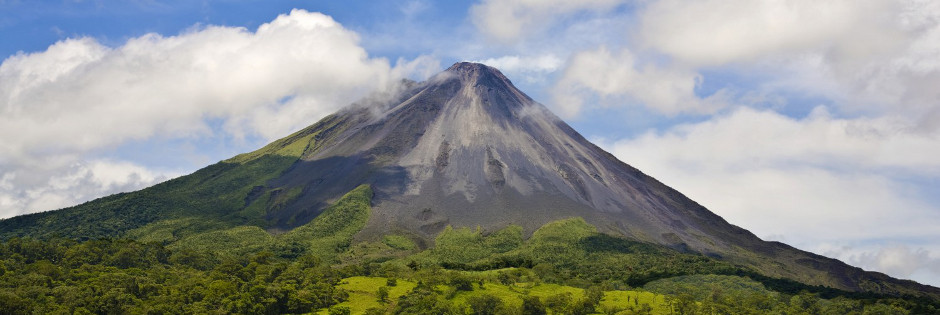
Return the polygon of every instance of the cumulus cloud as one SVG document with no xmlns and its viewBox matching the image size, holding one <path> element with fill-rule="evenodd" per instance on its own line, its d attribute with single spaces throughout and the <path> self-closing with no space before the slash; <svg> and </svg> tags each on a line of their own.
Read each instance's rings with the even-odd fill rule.
<svg viewBox="0 0 940 315">
<path fill-rule="evenodd" d="M 686 112 L 703 114 L 713 112 L 725 106 L 729 101 L 728 92 L 724 90 L 719 91 L 708 97 L 702 98 L 696 95 L 695 91 L 703 78 L 698 74 L 685 69 L 659 65 L 649 62 L 645 63 L 633 53 L 626 49 L 614 54 L 603 46 L 595 50 L 582 51 L 571 57 L 564 71 L 564 75 L 555 85 L 552 91 L 553 103 L 563 116 L 569 117 L 577 115 L 592 96 L 599 96 L 601 103 L 630 103 L 643 105 L 668 115 L 674 115 Z M 602 98 L 612 98 L 612 101 L 606 101 Z"/>
<path fill-rule="evenodd" d="M 81 192 L 41 204 L 34 201 L 56 199 L 51 197 L 41 197 L 44 185 L 51 185 L 59 172 L 92 178 L 100 186 L 97 192 L 111 192 L 113 187 L 137 187 L 141 185 L 113 185 L 95 175 L 109 172 L 102 168 L 82 171 L 74 167 L 90 152 L 112 148 L 127 142 L 155 138 L 196 138 L 221 133 L 233 138 L 254 137 L 274 139 L 306 126 L 371 91 L 387 86 L 397 78 L 424 71 L 426 67 L 441 67 L 430 59 L 400 60 L 396 68 L 383 58 L 371 58 L 359 44 L 359 37 L 326 15 L 294 9 L 253 31 L 238 27 L 213 26 L 199 27 L 175 36 L 152 34 L 130 39 L 119 47 L 108 47 L 91 38 L 74 38 L 61 41 L 40 52 L 17 54 L 6 59 L 0 66 L 0 175 L 15 189 L 4 189 L 4 215 L 51 209 L 95 195 Z M 69 189 L 52 189 L 54 193 Z"/>
<path fill-rule="evenodd" d="M 738 164 L 755 167 L 792 165 L 796 162 L 815 166 L 838 165 L 840 169 L 887 170 L 915 175 L 940 176 L 940 161 L 931 156 L 940 156 L 940 139 L 935 135 L 917 133 L 909 127 L 911 123 L 901 119 L 889 117 L 848 119 L 832 117 L 826 107 L 819 106 L 803 119 L 792 118 L 769 110 L 740 108 L 729 114 L 696 124 L 679 125 L 664 133 L 651 132 L 637 138 L 636 142 L 647 146 L 660 145 L 675 148 L 669 152 L 651 152 L 692 167 L 701 169 Z M 700 153 L 695 155 L 677 154 L 683 148 Z"/>
<path fill-rule="evenodd" d="M 940 276 L 940 257 L 933 257 L 930 252 L 922 248 L 913 250 L 906 246 L 902 245 L 897 245 L 879 249 L 876 253 L 862 253 L 856 258 L 849 259 L 857 261 L 859 265 L 866 266 L 875 266 L 877 270 L 882 270 L 888 274 L 897 275 L 900 277 L 907 278 L 919 271 L 923 270 L 934 274 L 934 276 Z"/>
<path fill-rule="evenodd" d="M 622 160 L 667 183 L 732 222 L 765 237 L 779 239 L 803 249 L 825 253 L 817 244 L 911 239 L 934 240 L 940 237 L 935 227 L 940 225 L 940 210 L 924 199 L 931 192 L 916 184 L 917 179 L 940 177 L 940 161 L 930 157 L 940 156 L 940 134 L 925 134 L 910 128 L 911 122 L 897 118 L 834 118 L 821 106 L 806 118 L 796 119 L 772 111 L 741 108 L 700 123 L 678 125 L 664 132 L 650 132 L 634 138 L 615 141 L 601 141 L 602 145 Z M 859 256 L 857 261 L 866 267 L 902 276 L 910 276 L 910 272 L 889 266 L 890 259 L 880 260 Z"/>
<path fill-rule="evenodd" d="M 640 46 L 663 54 L 678 66 L 697 72 L 707 69 L 725 68 L 731 71 L 761 73 L 769 86 L 787 92 L 822 96 L 836 101 L 841 110 L 848 112 L 902 113 L 910 117 L 933 117 L 922 122 L 920 127 L 938 128 L 940 111 L 936 102 L 940 94 L 934 87 L 940 84 L 940 43 L 940 3 L 933 1 L 905 0 L 889 1 L 829 1 L 661 0 L 650 2 L 637 12 L 638 28 L 632 32 Z"/>
<path fill-rule="evenodd" d="M 565 73 L 552 88 L 553 104 L 569 117 L 578 114 L 585 104 L 602 103 L 609 106 L 640 105 L 669 116 L 679 113 L 710 114 L 729 103 L 747 103 L 728 86 L 718 86 L 716 95 L 696 95 L 698 85 L 710 79 L 702 73 L 724 73 L 742 77 L 767 96 L 794 95 L 826 98 L 834 103 L 834 110 L 849 114 L 897 114 L 921 118 L 917 128 L 931 130 L 940 128 L 940 91 L 934 88 L 940 83 L 940 19 L 940 2 L 912 0 L 880 1 L 833 1 L 660 0 L 637 2 L 634 10 L 619 10 L 616 3 L 558 6 L 510 2 L 484 2 L 478 5 L 477 13 L 488 7 L 510 16 L 516 7 L 537 9 L 521 15 L 538 17 L 536 24 L 565 18 L 575 12 L 589 9 L 599 13 L 564 25 L 591 25 L 588 21 L 599 21 L 615 16 L 620 20 L 636 20 L 634 24 L 624 24 L 615 29 L 605 28 L 581 31 L 588 38 L 594 33 L 617 33 L 628 41 L 609 46 L 606 42 L 585 43 L 581 40 L 566 38 L 556 55 L 571 56 L 562 67 Z M 519 43 L 545 37 L 519 32 L 504 31 L 507 40 Z M 477 27 L 485 34 L 502 34 L 487 27 L 484 18 L 476 18 Z M 485 19 L 499 19 L 497 15 L 488 15 Z"/>
<path fill-rule="evenodd" d="M 42 52 L 11 56 L 0 67 L 0 98 L 3 114 L 0 118 L 0 134 L 5 135 L 3 155 L 20 154 L 51 150 L 83 150 L 151 136 L 158 132 L 181 136 L 209 132 L 203 118 L 233 119 L 238 122 L 247 120 L 252 129 L 245 130 L 271 139 L 301 127 L 342 105 L 367 90 L 377 87 L 389 80 L 390 66 L 385 59 L 370 59 L 364 49 L 358 46 L 356 34 L 345 29 L 326 15 L 296 10 L 261 26 L 254 33 L 242 28 L 211 26 L 172 37 L 151 34 L 131 39 L 118 48 L 107 48 L 91 38 L 70 39 L 57 43 Z M 269 113 L 290 112 L 285 121 L 271 121 Z M 230 128 L 231 133 L 245 128 Z M 63 133 L 71 136 L 65 141 Z"/>
<path fill-rule="evenodd" d="M 895 244 L 879 247 L 861 247 L 845 246 L 837 247 L 825 244 L 820 247 L 820 252 L 828 256 L 837 258 L 853 265 L 869 270 L 877 270 L 901 279 L 923 279 L 919 281 L 936 286 L 940 284 L 940 254 L 940 250 L 936 249 L 932 251 L 924 248 L 913 249 L 907 245 Z"/>
<path fill-rule="evenodd" d="M 179 175 L 171 171 L 154 170 L 140 165 L 128 162 L 97 159 L 89 162 L 75 162 L 63 167 L 59 166 L 0 170 L 0 207 L 0 219 L 22 214 L 25 209 L 50 210 L 74 205 L 80 202 L 115 193 L 140 189 Z"/>
<path fill-rule="evenodd" d="M 583 11 L 605 11 L 625 2 L 624 0 L 597 0 L 575 1 L 556 0 L 542 1 L 520 0 L 503 1 L 493 0 L 486 0 L 474 5 L 470 11 L 470 17 L 475 26 L 484 34 L 490 38 L 503 43 L 512 43 L 557 21 L 560 17 Z"/>
<path fill-rule="evenodd" d="M 638 36 L 643 44 L 669 55 L 685 63 L 696 65 L 718 65 L 750 61 L 770 55 L 783 55 L 797 53 L 828 51 L 839 55 L 832 57 L 840 59 L 856 55 L 863 58 L 884 50 L 886 46 L 899 43 L 898 36 L 903 36 L 892 13 L 899 13 L 899 3 L 892 1 L 772 1 L 716 0 L 697 1 L 685 0 L 662 0 L 649 2 L 639 15 L 640 21 Z"/>
</svg>

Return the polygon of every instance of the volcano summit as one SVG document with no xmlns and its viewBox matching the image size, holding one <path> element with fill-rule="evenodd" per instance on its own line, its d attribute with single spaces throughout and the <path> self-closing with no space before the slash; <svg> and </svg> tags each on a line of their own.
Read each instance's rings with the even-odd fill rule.
<svg viewBox="0 0 940 315">
<path fill-rule="evenodd" d="M 240 226 L 260 227 L 272 234 L 287 233 L 312 221 L 343 195 L 365 184 L 374 190 L 369 217 L 354 238 L 360 241 L 374 240 L 390 233 L 407 234 L 426 248 L 446 226 L 477 227 L 493 232 L 510 225 L 520 225 L 527 235 L 549 222 L 578 216 L 604 233 L 630 240 L 666 246 L 687 253 L 696 253 L 752 269 L 767 277 L 782 278 L 849 291 L 940 297 L 940 289 L 869 272 L 776 242 L 764 242 L 751 233 L 728 222 L 688 198 L 592 144 L 547 109 L 517 89 L 499 70 L 482 64 L 460 62 L 424 82 L 404 82 L 395 93 L 367 98 L 306 128 L 254 152 L 243 154 L 174 180 L 138 192 L 115 195 L 70 208 L 0 221 L 0 237 L 61 235 L 74 238 L 126 237 L 161 240 L 167 244 L 195 235 L 195 231 L 211 231 Z M 68 224 L 91 217 L 95 224 Z"/>
</svg>

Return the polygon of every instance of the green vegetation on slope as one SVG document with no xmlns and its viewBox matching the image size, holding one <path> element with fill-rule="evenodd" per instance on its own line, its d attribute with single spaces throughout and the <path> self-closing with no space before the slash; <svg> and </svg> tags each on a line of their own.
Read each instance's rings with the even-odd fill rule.
<svg viewBox="0 0 940 315">
<path fill-rule="evenodd" d="M 0 245 L 0 314 L 56 313 L 141 313 L 166 314 L 241 313 L 402 314 L 596 314 L 833 313 L 884 314 L 931 313 L 940 309 L 936 301 L 863 296 L 759 276 L 754 271 L 700 255 L 683 253 L 661 246 L 632 241 L 600 233 L 579 217 L 547 223 L 525 240 L 522 227 L 511 225 L 497 231 L 448 227 L 435 238 L 433 247 L 421 250 L 408 235 L 390 234 L 373 241 L 352 242 L 365 225 L 371 213 L 372 189 L 365 184 L 347 193 L 308 223 L 281 235 L 272 235 L 256 225 L 185 217 L 154 222 L 126 234 L 136 240 L 101 239 L 81 241 L 52 237 L 47 239 L 11 238 Z M 244 162 L 255 163 L 265 157 Z"/>
<path fill-rule="evenodd" d="M 245 207 L 245 197 L 254 186 L 262 185 L 268 180 L 278 175 L 295 161 L 297 157 L 265 156 L 241 164 L 222 162 L 204 168 L 190 175 L 174 179 L 137 192 L 116 194 L 62 210 L 20 216 L 0 221 L 0 239 L 26 236 L 39 238 L 62 237 L 80 239 L 92 239 L 124 236 L 128 232 L 159 220 L 191 219 L 196 222 L 211 222 L 210 227 L 202 224 L 187 225 L 168 231 L 176 239 L 187 234 L 217 227 L 259 222 L 257 217 L 241 217 L 237 212 Z"/>
<path fill-rule="evenodd" d="M 294 258 L 309 253 L 325 261 L 330 261 L 349 247 L 354 234 L 361 230 L 368 218 L 371 210 L 372 189 L 368 186 L 363 185 L 346 194 L 335 203 L 327 208 L 318 216 L 310 222 L 287 233 L 275 236 L 256 226 L 247 225 L 211 230 L 190 235 L 167 245 L 172 249 L 187 249 L 222 256 L 243 256 L 267 250 L 283 258 Z M 164 234 L 159 228 L 155 226 L 154 230 Z M 170 226 L 180 226 L 184 224 L 177 223 Z"/>
<path fill-rule="evenodd" d="M 321 119 L 318 123 L 314 124 L 281 139 L 275 141 L 256 151 L 238 155 L 226 161 L 232 163 L 243 163 L 266 156 L 271 155 L 294 157 L 299 157 L 306 153 L 315 151 L 322 142 L 324 131 L 329 131 L 339 125 L 342 121 L 334 114 Z"/>
<path fill-rule="evenodd" d="M 697 254 L 684 254 L 665 247 L 628 240 L 599 233 L 581 218 L 573 218 L 549 223 L 534 232 L 530 239 L 523 241 L 521 227 L 512 226 L 485 236 L 482 231 L 463 228 L 446 228 L 436 239 L 435 248 L 414 257 L 424 265 L 438 264 L 447 268 L 465 270 L 487 270 L 510 267 L 522 267 L 535 269 L 542 278 L 552 282 L 593 283 L 607 282 L 616 287 L 631 287 L 640 286 L 652 280 L 690 274 L 731 274 L 739 271 L 739 267 Z"/>
<path fill-rule="evenodd" d="M 438 263 L 448 267 L 457 267 L 490 257 L 495 254 L 500 254 L 517 248 L 523 243 L 522 228 L 518 226 L 510 226 L 490 235 L 484 236 L 479 228 L 475 230 L 467 228 L 453 228 L 449 226 L 435 238 L 435 247 L 429 252 Z"/>
<path fill-rule="evenodd" d="M 280 236 L 280 241 L 292 244 L 300 244 L 310 252 L 323 259 L 331 259 L 348 248 L 354 235 L 364 227 L 371 213 L 371 200 L 373 192 L 368 185 L 362 185 L 350 192 L 314 219 L 309 223 L 294 229 Z"/>
<path fill-rule="evenodd" d="M 267 223 L 264 218 L 267 213 L 267 193 L 262 197 L 263 201 L 247 204 L 255 190 L 262 187 L 270 180 L 279 176 L 302 156 L 312 154 L 330 140 L 342 126 L 343 121 L 332 115 L 317 123 L 254 152 L 244 154 L 206 167 L 191 174 L 170 180 L 139 191 L 112 195 L 60 210 L 26 215 L 0 220 L 0 240 L 16 237 L 31 237 L 43 239 L 57 237 L 85 240 L 112 237 L 138 237 L 151 238 L 151 234 L 159 234 L 162 242 L 172 242 L 193 234 L 245 225 L 252 225 L 264 228 Z M 289 191 L 285 193 L 299 193 L 299 191 Z"/>
<path fill-rule="evenodd" d="M 370 189 L 365 186 L 352 191 L 309 224 L 294 233 L 268 237 L 267 246 L 243 246 L 232 255 L 229 247 L 195 246 L 106 239 L 82 241 L 53 238 L 45 240 L 14 238 L 0 243 L 0 314 L 118 313 L 187 314 L 257 313 L 386 314 L 716 314 L 928 314 L 940 311 L 937 301 L 878 297 L 864 298 L 825 298 L 809 292 L 785 293 L 749 277 L 719 274 L 733 267 L 701 256 L 680 253 L 653 245 L 633 242 L 597 233 L 594 228 L 577 218 L 550 223 L 525 240 L 519 227 L 512 226 L 490 233 L 478 229 L 448 228 L 436 238 L 436 246 L 418 253 L 406 236 L 390 236 L 376 242 L 351 243 L 353 235 L 361 229 L 369 214 Z M 246 226 L 221 233 L 208 232 L 213 243 L 242 244 L 257 233 Z M 297 243 L 300 251 L 284 251 L 286 246 Z M 641 285 L 631 285 L 635 279 L 651 279 Z"/>
</svg>

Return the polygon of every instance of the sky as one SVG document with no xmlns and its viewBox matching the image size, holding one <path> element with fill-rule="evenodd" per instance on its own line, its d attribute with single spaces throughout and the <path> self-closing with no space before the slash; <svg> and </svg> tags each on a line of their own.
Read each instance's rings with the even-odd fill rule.
<svg viewBox="0 0 940 315">
<path fill-rule="evenodd" d="M 367 94 L 405 78 L 422 80 L 458 61 L 478 61 L 501 69 L 516 85 L 604 149 L 756 235 L 904 279 L 940 286 L 940 88 L 940 2 L 927 0 L 802 0 L 644 0 L 316 1 L 0 0 L 0 218 L 61 208 L 118 192 L 137 190 L 256 148 L 308 125 Z"/>
</svg>

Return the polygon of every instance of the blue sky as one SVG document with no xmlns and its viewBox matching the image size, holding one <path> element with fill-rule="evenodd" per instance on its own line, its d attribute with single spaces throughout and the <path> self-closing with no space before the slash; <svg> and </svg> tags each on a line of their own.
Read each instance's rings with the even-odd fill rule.
<svg viewBox="0 0 940 315">
<path fill-rule="evenodd" d="M 756 2 L 747 0 L 433 1 L 29 1 L 0 0 L 0 197 L 0 217 L 60 208 L 113 193 L 138 189 L 255 148 L 305 126 L 399 77 L 421 80 L 457 61 L 480 61 L 501 69 L 518 87 L 560 115 L 576 129 L 621 159 L 679 190 L 730 221 L 766 239 L 777 240 L 873 270 L 940 286 L 940 137 L 940 3 L 913 0 Z"/>
</svg>

